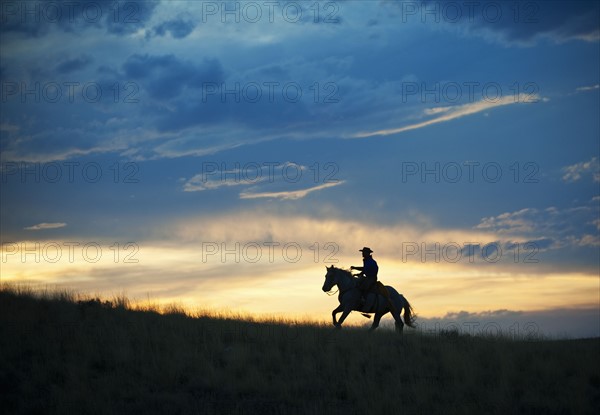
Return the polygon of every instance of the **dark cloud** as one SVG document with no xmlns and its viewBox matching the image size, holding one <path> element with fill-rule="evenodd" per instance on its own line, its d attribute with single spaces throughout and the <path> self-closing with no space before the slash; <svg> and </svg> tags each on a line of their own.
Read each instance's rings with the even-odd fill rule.
<svg viewBox="0 0 600 415">
<path fill-rule="evenodd" d="M 434 24 L 463 24 L 469 27 L 472 33 L 481 33 L 490 32 L 498 34 L 504 41 L 520 43 L 533 43 L 541 36 L 547 36 L 559 42 L 574 39 L 597 40 L 600 35 L 599 19 L 600 3 L 596 1 L 551 1 L 511 2 L 507 1 L 459 2 L 434 1 L 428 0 L 423 2 L 402 2 L 388 1 L 383 3 L 395 8 L 396 12 L 394 18 L 407 22 Z"/>
<path fill-rule="evenodd" d="M 284 102 L 280 99 L 270 102 L 264 97 L 258 102 L 249 102 L 242 98 L 238 101 L 231 95 L 223 97 L 220 93 L 203 100 L 202 92 L 198 91 L 192 98 L 179 101 L 175 110 L 168 113 L 162 112 L 157 125 L 161 131 L 179 131 L 193 126 L 204 125 L 221 125 L 225 128 L 230 128 L 235 125 L 239 127 L 243 126 L 252 128 L 246 132 L 244 141 L 250 142 L 261 136 L 261 132 L 268 132 L 279 131 L 282 135 L 300 125 L 315 121 L 310 119 L 310 114 L 306 106 L 301 102 Z"/>
<path fill-rule="evenodd" d="M 145 90 L 153 100 L 149 105 L 148 110 L 156 115 L 158 130 L 163 131 L 180 131 L 190 127 L 201 125 L 214 125 L 231 122 L 238 126 L 252 127 L 253 135 L 258 131 L 283 131 L 298 125 L 314 123 L 314 113 L 308 110 L 309 105 L 313 100 L 312 82 L 296 83 L 286 69 L 279 65 L 270 65 L 247 71 L 243 74 L 225 76 L 226 72 L 217 59 L 206 59 L 199 63 L 181 60 L 176 55 L 144 55 L 136 54 L 129 57 L 122 67 L 124 78 L 137 82 L 141 89 Z M 165 108 L 161 100 L 169 100 L 169 109 Z"/>
<path fill-rule="evenodd" d="M 151 97 L 159 99 L 169 99 L 179 96 L 185 87 L 199 88 L 205 83 L 209 82 L 220 83 L 223 78 L 223 69 L 219 61 L 215 59 L 205 59 L 200 65 L 187 61 L 183 61 L 172 55 L 151 56 L 135 54 L 128 58 L 123 67 L 126 78 L 139 82 L 147 90 Z"/>
<path fill-rule="evenodd" d="M 147 1 L 129 1 L 122 3 L 113 3 L 107 2 L 109 6 L 102 6 L 108 8 L 112 14 L 108 14 L 105 22 L 107 30 L 111 33 L 121 35 L 125 35 L 136 32 L 141 28 L 145 27 L 152 16 L 155 8 L 159 3 L 159 1 Z M 118 6 L 119 12 L 117 16 L 115 10 Z"/>
<path fill-rule="evenodd" d="M 151 17 L 159 1 L 137 1 L 117 2 L 85 0 L 75 2 L 68 0 L 48 1 L 10 1 L 2 0 L 0 12 L 0 33 L 7 33 L 14 32 L 33 37 L 38 37 L 44 35 L 55 28 L 67 32 L 80 32 L 90 28 L 104 28 L 110 33 L 121 35 L 133 33 L 144 27 Z"/>
<path fill-rule="evenodd" d="M 55 69 L 58 72 L 64 74 L 69 73 L 83 69 L 88 66 L 94 60 L 90 56 L 86 55 L 81 56 L 76 58 L 64 60 L 57 65 Z"/>
<path fill-rule="evenodd" d="M 527 42 L 534 41 L 537 36 L 547 35 L 559 41 L 581 38 L 591 39 L 598 36 L 599 28 L 598 18 L 600 9 L 598 2 L 580 1 L 552 1 L 548 2 L 517 2 L 511 5 L 503 3 L 503 14 L 508 15 L 497 22 L 487 22 L 483 19 L 479 19 L 475 25 L 477 27 L 484 27 L 490 30 L 500 32 L 508 41 L 523 41 Z M 518 6 L 519 14 L 515 14 Z"/>
<path fill-rule="evenodd" d="M 155 36 L 165 36 L 168 32 L 173 37 L 177 39 L 181 39 L 186 37 L 193 31 L 196 26 L 195 22 L 190 20 L 178 19 L 170 20 L 164 22 L 159 25 L 154 27 L 153 32 Z"/>
</svg>

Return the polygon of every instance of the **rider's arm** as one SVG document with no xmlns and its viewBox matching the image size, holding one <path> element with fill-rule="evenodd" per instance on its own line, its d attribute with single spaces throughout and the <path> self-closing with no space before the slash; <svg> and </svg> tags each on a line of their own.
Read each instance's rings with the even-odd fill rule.
<svg viewBox="0 0 600 415">
<path fill-rule="evenodd" d="M 364 271 L 364 267 L 361 267 L 351 266 L 351 270 L 355 270 Z"/>
</svg>

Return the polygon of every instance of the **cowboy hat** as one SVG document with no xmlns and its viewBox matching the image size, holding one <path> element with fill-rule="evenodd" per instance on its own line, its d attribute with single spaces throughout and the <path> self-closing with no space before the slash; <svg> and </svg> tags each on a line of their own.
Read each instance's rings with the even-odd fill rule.
<svg viewBox="0 0 600 415">
<path fill-rule="evenodd" d="M 366 247 L 364 247 L 360 250 L 358 251 L 361 252 L 367 251 L 367 253 L 373 253 L 373 252 L 370 248 Z"/>
</svg>

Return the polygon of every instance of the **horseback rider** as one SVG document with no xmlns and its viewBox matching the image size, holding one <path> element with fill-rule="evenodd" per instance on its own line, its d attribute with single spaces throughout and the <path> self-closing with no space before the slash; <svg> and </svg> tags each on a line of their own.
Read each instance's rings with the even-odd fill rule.
<svg viewBox="0 0 600 415">
<path fill-rule="evenodd" d="M 357 286 L 361 292 L 361 297 L 364 299 L 369 291 L 377 281 L 378 267 L 376 262 L 371 255 L 373 252 L 370 248 L 364 247 L 358 252 L 362 252 L 363 260 L 363 266 L 359 267 L 351 266 L 351 270 L 357 270 L 362 272 L 359 275 L 358 273 L 359 279 Z"/>
</svg>

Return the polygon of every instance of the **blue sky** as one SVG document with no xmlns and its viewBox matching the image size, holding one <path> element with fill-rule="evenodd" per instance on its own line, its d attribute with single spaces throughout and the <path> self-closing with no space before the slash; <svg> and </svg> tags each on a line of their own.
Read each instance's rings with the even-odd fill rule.
<svg viewBox="0 0 600 415">
<path fill-rule="evenodd" d="M 351 266 L 360 263 L 359 248 L 366 245 L 374 249 L 383 281 L 400 288 L 425 318 L 484 315 L 507 319 L 515 313 L 533 313 L 531 319 L 581 311 L 591 323 L 570 335 L 598 335 L 600 194 L 599 139 L 599 2 L 480 2 L 471 7 L 459 2 L 340 1 L 328 2 L 212 2 L 190 1 L 126 2 L 28 2 L 2 1 L 0 58 L 2 93 L 0 123 L 2 280 L 54 285 L 107 294 L 121 291 L 139 299 L 149 295 L 161 301 L 265 315 L 288 315 L 327 319 L 334 302 L 321 293 L 323 265 Z M 81 250 L 90 245 L 104 247 L 95 263 Z M 284 287 L 295 290 L 294 300 L 285 302 L 275 297 Z M 302 250 L 297 262 L 283 247 Z M 462 257 L 454 263 L 449 252 L 458 246 Z M 548 323 L 547 333 L 569 332 Z"/>
</svg>

